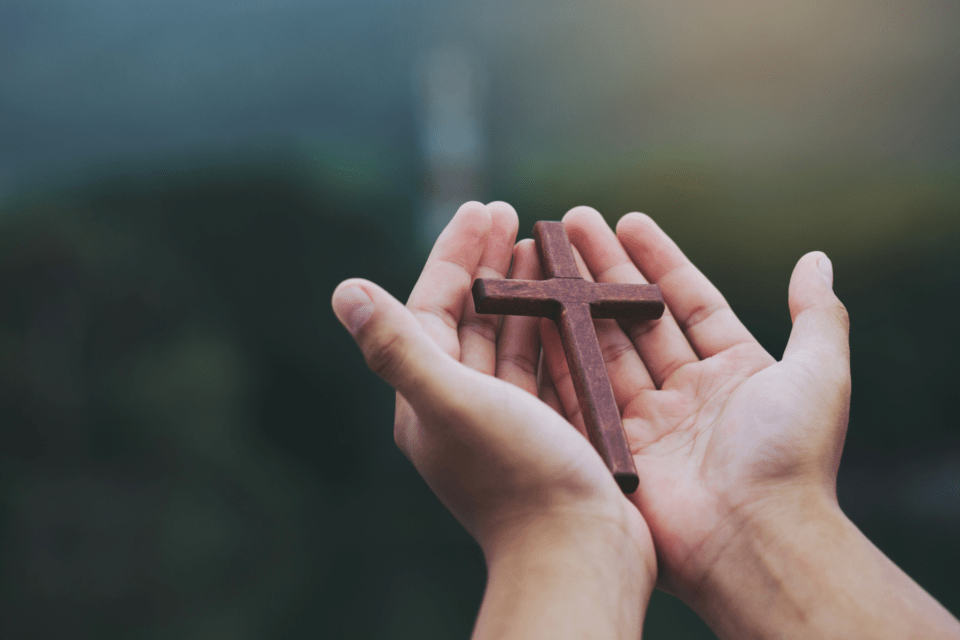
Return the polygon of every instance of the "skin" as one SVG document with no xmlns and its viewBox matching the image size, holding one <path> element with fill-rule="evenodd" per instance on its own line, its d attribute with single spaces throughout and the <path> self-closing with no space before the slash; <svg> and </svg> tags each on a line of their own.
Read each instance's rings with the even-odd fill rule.
<svg viewBox="0 0 960 640">
<path fill-rule="evenodd" d="M 847 315 L 831 289 L 832 277 L 818 266 L 830 267 L 825 254 L 810 253 L 799 261 L 791 282 L 790 305 L 794 329 L 781 363 L 768 354 L 736 318 L 726 301 L 648 216 L 633 213 L 620 220 L 616 236 L 597 211 L 582 206 L 568 213 L 563 222 L 582 262 L 584 276 L 602 282 L 659 284 L 668 309 L 661 320 L 639 324 L 598 321 L 598 335 L 640 478 L 640 488 L 630 499 L 646 517 L 654 534 L 661 563 L 660 586 L 682 597 L 690 597 L 725 541 L 720 538 L 731 515 L 768 495 L 797 490 L 835 496 L 835 479 L 846 428 L 850 389 Z M 556 328 L 548 321 L 542 324 L 546 357 L 564 412 L 578 427 L 582 424 Z"/>
<path fill-rule="evenodd" d="M 580 257 L 583 275 L 601 282 L 659 284 L 669 310 L 660 321 L 641 323 L 598 321 L 598 335 L 640 478 L 639 490 L 629 498 L 649 525 L 657 551 L 661 587 L 686 600 L 722 638 L 765 638 L 794 637 L 959 638 L 960 623 L 878 551 L 840 511 L 836 496 L 836 476 L 847 425 L 850 393 L 849 320 L 845 309 L 832 291 L 832 265 L 822 252 L 803 255 L 792 275 L 787 297 L 794 328 L 780 362 L 767 353 L 739 321 L 721 294 L 648 216 L 633 212 L 620 220 L 615 234 L 596 210 L 581 206 L 566 214 L 563 222 Z M 546 361 L 557 390 L 560 411 L 582 430 L 582 423 L 555 325 L 542 323 Z"/>
<path fill-rule="evenodd" d="M 476 315 L 468 291 L 475 277 L 505 277 L 512 259 L 512 278 L 538 278 L 539 268 L 531 241 L 516 242 L 516 213 L 505 203 L 465 204 L 438 240 L 406 308 L 374 284 L 360 280 L 344 281 L 333 295 L 334 310 L 357 341 L 370 367 L 398 390 L 395 440 L 440 498 L 480 543 L 491 574 L 474 637 L 638 637 L 653 582 L 688 602 L 722 638 L 825 637 L 960 638 L 960 624 L 866 540 L 836 506 L 835 479 L 847 423 L 850 387 L 847 313 L 832 291 L 832 266 L 823 253 L 806 254 L 793 270 L 788 297 L 794 328 L 779 363 L 752 338 L 718 292 L 647 215 L 631 214 L 620 220 L 615 234 L 596 211 L 580 206 L 563 218 L 585 277 L 603 282 L 659 284 L 669 310 L 659 322 L 596 321 L 598 336 L 640 478 L 639 491 L 625 498 L 583 435 L 583 424 L 555 326 L 535 319 Z"/>
<path fill-rule="evenodd" d="M 398 390 L 394 439 L 441 500 L 479 542 L 488 564 L 488 585 L 474 633 L 474 638 L 638 638 L 656 575 L 655 555 L 649 530 L 637 509 L 623 496 L 593 447 L 560 415 L 537 397 L 538 323 L 536 319 L 478 316 L 468 291 L 475 277 L 505 277 L 512 261 L 514 277 L 537 278 L 539 267 L 531 240 L 515 244 L 518 217 L 509 205 L 469 203 L 463 205 L 437 242 L 405 307 L 376 285 L 365 280 L 348 280 L 339 286 L 332 297 L 335 312 L 355 338 L 372 370 Z"/>
</svg>

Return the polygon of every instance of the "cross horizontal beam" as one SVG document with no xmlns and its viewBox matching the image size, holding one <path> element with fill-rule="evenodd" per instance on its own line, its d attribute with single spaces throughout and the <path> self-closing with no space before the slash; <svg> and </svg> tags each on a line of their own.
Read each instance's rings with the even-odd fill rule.
<svg viewBox="0 0 960 640">
<path fill-rule="evenodd" d="M 635 285 L 629 284 L 595 283 L 578 278 L 554 278 L 549 280 L 535 281 L 501 279 L 477 279 L 474 283 L 472 292 L 477 312 L 482 313 L 533 316 L 556 319 L 563 304 L 589 303 L 591 317 L 604 319 L 627 318 L 641 320 L 660 318 L 665 306 L 659 289 L 656 285 Z"/>
</svg>

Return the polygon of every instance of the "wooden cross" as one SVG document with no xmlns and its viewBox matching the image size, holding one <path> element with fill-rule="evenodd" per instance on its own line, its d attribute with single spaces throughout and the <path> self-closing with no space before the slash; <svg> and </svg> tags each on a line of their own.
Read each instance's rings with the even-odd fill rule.
<svg viewBox="0 0 960 640">
<path fill-rule="evenodd" d="M 593 323 L 593 318 L 615 318 L 652 319 L 662 317 L 664 304 L 658 285 L 593 283 L 580 276 L 570 243 L 562 223 L 541 221 L 534 225 L 534 238 L 539 252 L 545 280 L 476 279 L 472 291 L 476 311 L 482 313 L 549 317 L 557 323 L 563 347 L 590 441 L 603 459 L 623 492 L 629 494 L 636 490 L 639 482 Z"/>
</svg>

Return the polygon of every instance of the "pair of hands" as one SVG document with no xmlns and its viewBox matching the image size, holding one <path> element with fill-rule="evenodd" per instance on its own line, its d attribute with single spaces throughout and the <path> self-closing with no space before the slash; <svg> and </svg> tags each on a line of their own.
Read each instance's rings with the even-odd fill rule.
<svg viewBox="0 0 960 640">
<path fill-rule="evenodd" d="M 638 491 L 624 497 L 587 439 L 556 327 L 550 321 L 526 317 L 478 315 L 469 292 L 475 278 L 540 278 L 539 263 L 532 239 L 516 243 L 517 215 L 507 203 L 464 204 L 440 236 L 405 307 L 378 286 L 364 280 L 347 280 L 334 292 L 333 309 L 357 341 L 370 367 L 398 391 L 394 439 L 437 495 L 479 542 L 490 566 L 490 581 L 522 582 L 530 575 L 551 574 L 550 559 L 534 560 L 532 572 L 517 569 L 541 553 L 573 567 L 577 554 L 592 554 L 590 568 L 575 577 L 578 591 L 616 591 L 627 604 L 608 612 L 620 627 L 637 627 L 654 584 L 683 598 L 717 627 L 725 623 L 711 618 L 711 592 L 731 586 L 717 568 L 733 566 L 732 556 L 753 553 L 743 545 L 746 530 L 756 532 L 752 544 L 782 547 L 779 536 L 795 524 L 836 516 L 835 479 L 846 428 L 850 388 L 847 314 L 832 290 L 832 266 L 823 253 L 808 253 L 798 262 L 789 285 L 789 306 L 794 328 L 781 362 L 769 355 L 738 320 L 720 293 L 649 217 L 634 213 L 621 218 L 614 233 L 596 210 L 576 207 L 562 219 L 584 276 L 604 283 L 658 283 L 668 308 L 662 319 L 640 323 L 595 320 L 608 372 L 640 479 Z M 562 613 L 545 604 L 529 623 Z"/>
<path fill-rule="evenodd" d="M 848 327 L 844 308 L 833 293 L 830 261 L 820 253 L 804 255 L 791 278 L 789 302 L 794 328 L 782 362 L 776 362 L 747 331 L 718 292 L 649 217 L 635 213 L 622 218 L 615 234 L 597 211 L 581 206 L 562 219 L 586 277 L 602 282 L 659 284 L 668 309 L 661 320 L 637 323 L 597 320 L 598 336 L 640 479 L 638 492 L 624 498 L 591 445 L 569 425 L 584 429 L 556 328 L 549 320 L 476 314 L 469 289 L 476 278 L 540 278 L 539 263 L 532 239 L 516 243 L 517 215 L 507 203 L 463 205 L 437 241 L 405 309 L 375 284 L 354 279 L 341 284 L 334 297 L 338 314 L 353 331 L 372 369 L 398 390 L 395 439 L 432 488 L 485 549 L 512 527 L 526 527 L 555 509 L 618 519 L 632 510 L 644 516 L 629 521 L 652 566 L 650 535 L 659 554 L 660 587 L 680 593 L 693 589 L 720 540 L 732 511 L 754 508 L 780 492 L 809 491 L 831 499 L 845 430 L 849 397 Z M 540 361 L 540 334 L 545 358 Z"/>
</svg>

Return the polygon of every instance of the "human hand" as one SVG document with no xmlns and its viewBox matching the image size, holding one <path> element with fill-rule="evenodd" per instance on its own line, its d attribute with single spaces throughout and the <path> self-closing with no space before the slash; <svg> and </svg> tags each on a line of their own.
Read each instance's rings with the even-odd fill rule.
<svg viewBox="0 0 960 640">
<path fill-rule="evenodd" d="M 799 505 L 835 505 L 835 479 L 847 422 L 850 387 L 847 315 L 832 290 L 831 262 L 821 253 L 806 254 L 796 266 L 789 287 L 789 308 L 795 325 L 782 361 L 776 362 L 742 325 L 718 291 L 649 217 L 632 213 L 619 221 L 616 236 L 597 211 L 582 206 L 568 213 L 563 223 L 588 272 L 600 282 L 659 284 L 668 309 L 662 319 L 640 323 L 597 321 L 598 335 L 640 479 L 639 490 L 630 497 L 647 520 L 656 543 L 662 588 L 690 599 L 704 575 L 738 534 L 745 515 L 784 507 L 786 502 Z M 554 324 L 542 323 L 547 361 L 566 414 L 581 428 L 576 399 Z"/>
<path fill-rule="evenodd" d="M 787 637 L 960 638 L 960 623 L 877 549 L 840 511 L 836 498 L 836 476 L 848 418 L 850 383 L 847 312 L 832 291 L 832 265 L 822 252 L 802 256 L 791 277 L 788 300 L 794 327 L 781 362 L 769 355 L 737 319 L 722 296 L 647 215 L 631 214 L 620 220 L 615 236 L 598 212 L 584 207 L 569 211 L 563 222 L 582 259 L 581 270 L 602 282 L 659 284 L 668 309 L 661 320 L 641 323 L 597 321 L 598 336 L 641 482 L 632 500 L 649 524 L 657 550 L 660 586 L 682 597 L 723 638 L 774 638 Z M 546 321 L 541 325 L 546 359 L 564 411 L 579 428 L 583 428 L 556 328 Z"/>
<path fill-rule="evenodd" d="M 355 337 L 371 369 L 398 390 L 394 439 L 437 495 L 479 542 L 488 561 L 490 579 L 477 631 L 503 638 L 508 631 L 522 638 L 526 624 L 534 637 L 544 633 L 547 619 L 573 638 L 580 629 L 605 637 L 637 637 L 656 574 L 652 540 L 642 517 L 621 493 L 596 451 L 562 416 L 538 398 L 539 327 L 535 318 L 476 315 L 469 291 L 475 277 L 505 277 L 513 259 L 512 277 L 528 279 L 538 278 L 539 266 L 532 240 L 514 245 L 518 218 L 509 204 L 464 204 L 439 238 L 405 307 L 378 286 L 364 280 L 347 280 L 336 289 L 332 303 L 338 316 Z"/>
</svg>

